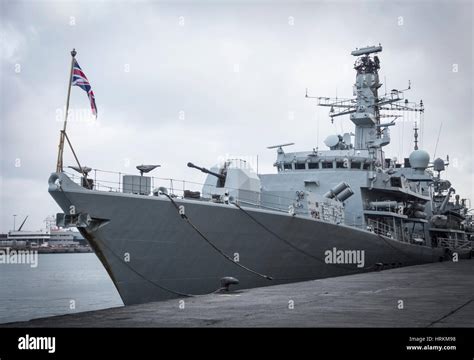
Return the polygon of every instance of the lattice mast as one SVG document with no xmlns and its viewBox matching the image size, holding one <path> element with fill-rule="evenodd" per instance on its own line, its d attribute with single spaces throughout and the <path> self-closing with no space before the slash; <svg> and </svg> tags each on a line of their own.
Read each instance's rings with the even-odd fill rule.
<svg viewBox="0 0 474 360">
<path fill-rule="evenodd" d="M 305 97 L 317 99 L 319 106 L 330 107 L 330 113 L 331 123 L 337 116 L 348 115 L 355 126 L 355 134 L 354 149 L 369 149 L 374 155 L 384 146 L 390 143 L 389 127 L 395 125 L 395 119 L 403 117 L 403 112 L 409 111 L 422 113 L 424 111 L 423 102 L 413 103 L 404 98 L 404 93 L 411 88 L 410 81 L 408 88 L 403 90 L 393 89 L 379 97 L 378 91 L 382 84 L 379 80 L 380 61 L 376 53 L 382 52 L 382 45 L 356 49 L 350 53 L 357 58 L 354 67 L 356 74 L 356 80 L 353 89 L 354 98 L 347 99 L 323 97 L 310 97 L 307 93 Z M 391 118 L 391 122 L 381 123 L 381 118 Z"/>
</svg>

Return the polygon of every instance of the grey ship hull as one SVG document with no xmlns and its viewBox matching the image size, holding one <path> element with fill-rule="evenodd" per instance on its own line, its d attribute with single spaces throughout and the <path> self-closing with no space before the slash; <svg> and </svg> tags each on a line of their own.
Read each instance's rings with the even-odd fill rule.
<svg viewBox="0 0 474 360">
<path fill-rule="evenodd" d="M 253 217 L 273 232 L 279 235 L 280 239 L 253 220 L 241 210 L 232 205 L 176 199 L 176 203 L 185 205 L 186 214 L 199 230 L 222 251 L 232 257 L 237 253 L 241 264 L 274 279 L 269 280 L 244 270 L 226 259 L 201 238 L 193 228 L 180 217 L 172 203 L 167 198 L 90 190 L 85 189 L 74 183 L 64 174 L 52 174 L 49 183 L 49 192 L 65 213 L 69 213 L 70 206 L 74 205 L 76 212 L 82 212 L 102 221 L 100 226 L 80 228 L 81 232 L 90 244 L 107 270 L 126 305 L 175 298 L 181 293 L 192 294 L 203 294 L 215 291 L 220 286 L 220 279 L 225 276 L 233 276 L 240 280 L 239 288 L 248 288 L 336 276 L 374 270 L 382 263 L 394 266 L 403 266 L 438 261 L 445 255 L 443 249 L 403 243 L 362 230 L 272 211 L 246 208 Z M 365 251 L 365 266 L 361 269 L 355 264 L 340 265 L 326 264 L 324 252 L 333 248 Z M 129 262 L 123 261 L 129 253 Z"/>
</svg>

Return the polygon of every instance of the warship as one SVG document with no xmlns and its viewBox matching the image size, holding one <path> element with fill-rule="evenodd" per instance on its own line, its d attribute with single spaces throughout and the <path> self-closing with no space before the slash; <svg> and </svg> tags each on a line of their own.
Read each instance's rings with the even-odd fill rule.
<svg viewBox="0 0 474 360">
<path fill-rule="evenodd" d="M 424 113 L 423 101 L 413 103 L 404 98 L 406 90 L 394 89 L 379 95 L 380 86 L 379 75 L 381 45 L 361 48 L 351 52 L 356 59 L 354 97 L 349 99 L 314 97 L 317 105 L 328 107 L 330 120 L 347 114 L 354 125 L 354 132 L 330 135 L 323 141 L 328 149 L 296 152 L 285 152 L 292 143 L 270 146 L 277 151 L 274 174 L 258 174 L 242 159 L 229 159 L 209 169 L 188 163 L 189 167 L 202 171 L 207 176 L 202 186 L 191 182 L 157 178 L 147 174 L 159 165 L 137 165 L 140 175 L 117 173 L 118 181 L 110 181 L 110 173 L 81 166 L 73 149 L 78 166 L 72 167 L 80 176 L 63 169 L 61 148 L 56 171 L 49 176 L 49 193 L 64 212 L 56 215 L 57 226 L 77 227 L 93 249 L 113 281 L 125 305 L 211 293 L 222 287 L 221 291 L 257 287 L 372 271 L 395 267 L 471 257 L 474 231 L 469 199 L 461 198 L 443 174 L 450 157 L 431 159 L 427 151 L 418 148 L 418 126 L 414 127 L 414 150 L 402 161 L 385 155 L 383 148 L 390 143 L 390 128 L 397 125 L 404 112 Z M 60 141 L 69 140 L 64 129 Z"/>
</svg>

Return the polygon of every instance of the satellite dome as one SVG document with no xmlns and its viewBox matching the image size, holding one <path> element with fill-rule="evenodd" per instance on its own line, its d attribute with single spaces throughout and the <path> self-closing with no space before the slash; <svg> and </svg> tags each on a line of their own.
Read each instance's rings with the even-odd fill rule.
<svg viewBox="0 0 474 360">
<path fill-rule="evenodd" d="M 429 154 L 426 151 L 422 150 L 415 150 L 410 154 L 409 159 L 410 164 L 412 168 L 417 169 L 426 169 L 428 166 L 430 158 Z"/>
<path fill-rule="evenodd" d="M 325 145 L 331 148 L 332 147 L 336 146 L 339 142 L 340 140 L 338 135 L 329 135 L 324 141 Z"/>
</svg>

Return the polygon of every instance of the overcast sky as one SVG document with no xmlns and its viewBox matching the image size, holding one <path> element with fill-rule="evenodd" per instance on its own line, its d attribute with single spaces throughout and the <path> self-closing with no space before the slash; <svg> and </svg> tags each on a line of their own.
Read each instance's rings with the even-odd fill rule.
<svg viewBox="0 0 474 360">
<path fill-rule="evenodd" d="M 73 87 L 71 98 L 72 114 L 68 130 L 82 164 L 95 168 L 134 173 L 134 166 L 143 163 L 157 163 L 163 166 L 154 172 L 155 176 L 182 178 L 203 182 L 205 175 L 185 167 L 188 160 L 209 168 L 225 156 L 254 159 L 259 155 L 259 173 L 274 172 L 275 150 L 267 150 L 266 146 L 287 142 L 297 143 L 288 150 L 309 150 L 318 145 L 324 150 L 323 141 L 327 135 L 351 131 L 354 127 L 347 116 L 330 123 L 327 108 L 317 108 L 314 101 L 303 98 L 307 87 L 312 96 L 351 97 L 355 75 L 351 51 L 357 47 L 382 43 L 380 79 L 389 88 L 405 89 L 410 79 L 413 89 L 405 95 L 411 101 L 423 100 L 426 107 L 422 146 L 433 156 L 441 123 L 442 129 L 435 156 L 450 155 L 451 163 L 446 173 L 461 197 L 473 197 L 473 7 L 471 1 L 335 2 L 285 2 L 273 3 L 248 1 L 167 3 L 138 1 L 18 2 L 1 0 L 0 191 L 0 231 L 5 232 L 13 227 L 13 214 L 17 214 L 17 226 L 23 216 L 30 215 L 26 229 L 36 230 L 44 226 L 44 217 L 60 211 L 47 192 L 47 178 L 55 169 L 58 141 L 66 99 L 71 49 L 77 48 L 77 60 L 92 84 L 99 113 L 97 121 L 91 121 L 87 95 L 79 88 Z M 392 131 L 392 143 L 384 149 L 388 156 L 407 157 L 413 146 L 413 116 L 409 115 Z M 64 165 L 74 165 L 72 155 L 66 149 Z"/>
</svg>

